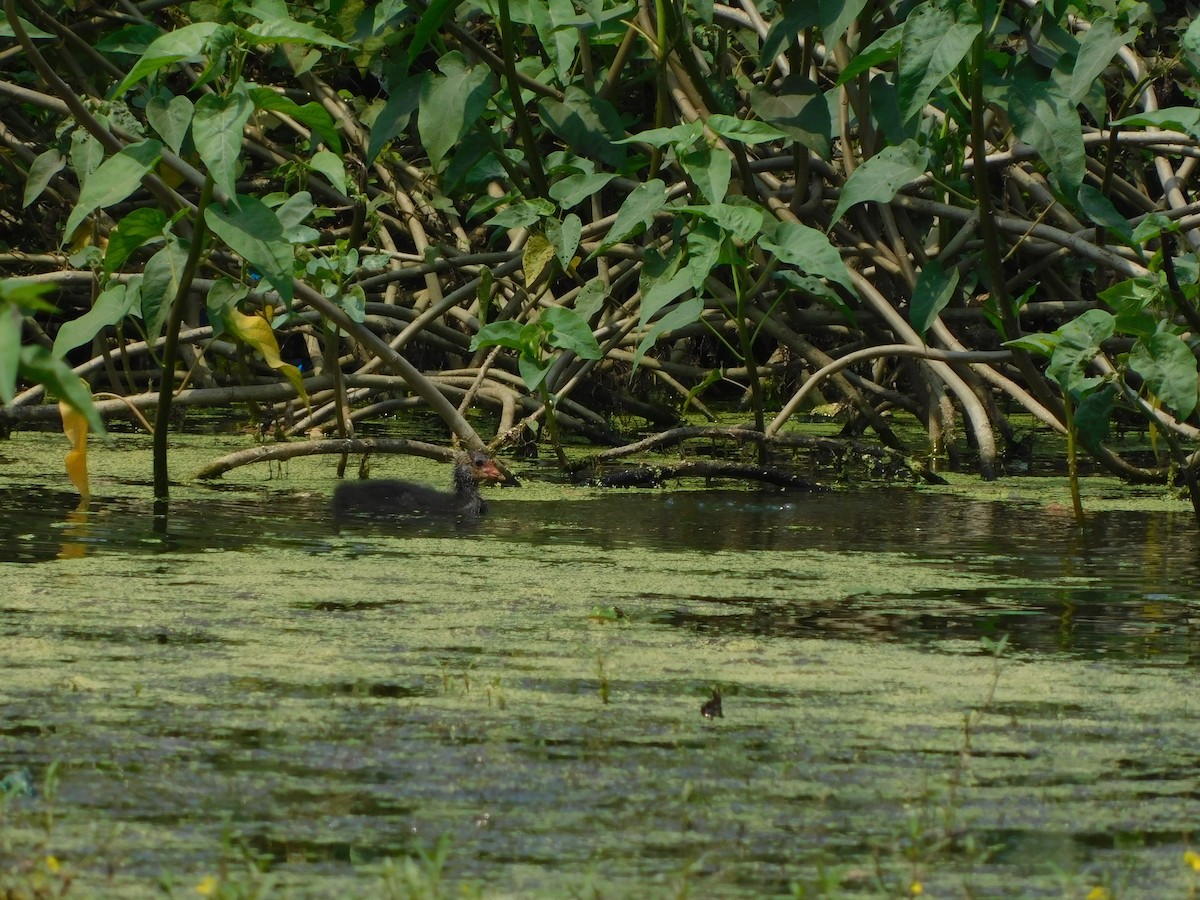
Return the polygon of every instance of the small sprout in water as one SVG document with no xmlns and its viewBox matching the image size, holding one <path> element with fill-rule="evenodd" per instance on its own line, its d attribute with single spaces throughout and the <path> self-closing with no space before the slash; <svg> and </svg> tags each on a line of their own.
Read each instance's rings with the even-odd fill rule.
<svg viewBox="0 0 1200 900">
<path fill-rule="evenodd" d="M 7 796 L 32 796 L 34 792 L 33 775 L 26 767 L 9 773 L 0 780 L 0 795 Z"/>
<path fill-rule="evenodd" d="M 711 719 L 718 717 L 723 718 L 722 703 L 721 696 L 718 689 L 713 688 L 711 698 L 703 704 L 700 709 L 701 714 L 706 718 Z"/>
<path fill-rule="evenodd" d="M 985 636 L 980 638 L 981 645 L 983 646 L 984 650 L 996 657 L 1002 656 L 1007 646 L 1009 636 L 1006 634 L 998 639 L 994 640 Z"/>
</svg>

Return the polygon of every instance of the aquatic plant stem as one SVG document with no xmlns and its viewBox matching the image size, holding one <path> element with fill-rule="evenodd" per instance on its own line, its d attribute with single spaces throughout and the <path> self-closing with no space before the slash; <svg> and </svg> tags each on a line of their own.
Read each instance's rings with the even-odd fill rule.
<svg viewBox="0 0 1200 900">
<path fill-rule="evenodd" d="M 167 455 L 167 437 L 174 388 L 174 369 L 179 346 L 179 338 L 186 301 L 206 243 L 207 231 L 204 215 L 213 198 L 214 179 L 211 173 L 205 178 L 194 223 L 192 239 L 176 293 L 172 301 L 166 327 L 166 337 L 162 358 L 162 377 L 154 426 L 152 465 L 153 469 L 155 518 L 166 517 L 169 499 L 169 477 Z"/>
<path fill-rule="evenodd" d="M 1069 391 L 1064 391 L 1063 402 L 1066 428 L 1068 473 L 1073 513 L 1078 526 L 1081 530 L 1085 524 L 1084 515 L 1079 488 L 1077 462 L 1077 436 L 1074 421 L 1074 405 Z"/>
<path fill-rule="evenodd" d="M 549 195 L 549 184 L 542 168 L 535 138 L 529 118 L 521 97 L 521 89 L 516 66 L 516 59 L 512 32 L 513 28 L 509 0 L 498 0 L 498 14 L 501 37 L 505 78 L 513 107 L 513 113 L 525 152 L 525 158 L 529 166 L 531 183 L 538 196 L 546 199 Z"/>
</svg>

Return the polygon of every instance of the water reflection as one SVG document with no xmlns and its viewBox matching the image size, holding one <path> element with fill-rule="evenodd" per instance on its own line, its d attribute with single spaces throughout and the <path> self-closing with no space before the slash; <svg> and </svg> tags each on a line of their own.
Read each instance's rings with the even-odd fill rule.
<svg viewBox="0 0 1200 900">
<path fill-rule="evenodd" d="M 584 555 L 624 548 L 711 553 L 722 551 L 776 551 L 795 554 L 794 565 L 770 575 L 791 580 L 819 577 L 805 571 L 805 553 L 895 554 L 952 567 L 954 571 L 1015 579 L 1011 589 L 896 597 L 881 591 L 829 599 L 828 603 L 764 603 L 757 597 L 734 609 L 727 600 L 710 602 L 712 614 L 666 613 L 672 624 L 695 632 L 802 637 L 817 635 L 921 642 L 977 638 L 980 633 L 1008 633 L 1019 649 L 1196 661 L 1200 656 L 1191 601 L 1200 586 L 1195 525 L 1187 515 L 1131 512 L 1089 514 L 1086 536 L 1081 536 L 1070 517 L 1031 503 L 977 502 L 905 489 L 886 488 L 813 495 L 771 491 L 616 492 L 596 499 L 535 502 L 494 498 L 491 515 L 468 530 L 452 522 L 407 523 L 402 534 L 461 538 L 464 545 L 577 546 Z M 0 562 L 24 563 L 97 554 L 203 553 L 218 550 L 261 551 L 298 547 L 313 555 L 330 552 L 339 537 L 362 538 L 362 553 L 381 553 L 378 542 L 395 536 L 384 522 L 340 527 L 331 520 L 325 497 L 241 490 L 216 493 L 202 502 L 174 500 L 168 534 L 155 530 L 148 505 L 129 500 L 94 499 L 89 507 L 77 507 L 75 494 L 40 490 L 0 490 L 0 504 L 8 513 L 0 523 Z M 361 597 L 350 608 L 363 609 Z"/>
</svg>

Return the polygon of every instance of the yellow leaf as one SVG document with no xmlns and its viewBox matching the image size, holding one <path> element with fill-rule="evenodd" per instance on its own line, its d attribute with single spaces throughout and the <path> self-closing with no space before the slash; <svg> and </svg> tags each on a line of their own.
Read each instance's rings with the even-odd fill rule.
<svg viewBox="0 0 1200 900">
<path fill-rule="evenodd" d="M 298 368 L 281 360 L 275 334 L 268 321 L 261 316 L 244 314 L 234 308 L 228 312 L 227 324 L 231 332 L 237 337 L 260 353 L 268 365 L 286 378 L 293 386 L 308 408 L 309 400 L 303 384 L 302 376 Z"/>
<path fill-rule="evenodd" d="M 90 496 L 87 463 L 87 445 L 88 425 L 85 417 L 75 409 L 64 402 L 59 402 L 59 408 L 64 430 L 73 447 L 65 456 L 65 465 L 68 476 L 79 492 L 85 502 Z"/>
<path fill-rule="evenodd" d="M 555 251 L 553 246 L 547 238 L 541 234 L 534 232 L 528 238 L 523 249 L 522 264 L 524 272 L 526 290 L 530 290 L 540 279 L 546 267 L 555 257 Z"/>
<path fill-rule="evenodd" d="M 1184 853 L 1183 857 L 1185 864 L 1191 867 L 1193 871 L 1200 872 L 1200 853 L 1189 849 Z"/>
<path fill-rule="evenodd" d="M 195 889 L 196 893 L 206 897 L 213 896 L 217 889 L 218 885 L 217 879 L 212 876 L 207 876 L 198 883 Z"/>
<path fill-rule="evenodd" d="M 52 873 L 58 873 L 61 867 L 60 862 L 55 856 L 51 855 L 44 856 L 44 864 L 47 870 Z"/>
</svg>

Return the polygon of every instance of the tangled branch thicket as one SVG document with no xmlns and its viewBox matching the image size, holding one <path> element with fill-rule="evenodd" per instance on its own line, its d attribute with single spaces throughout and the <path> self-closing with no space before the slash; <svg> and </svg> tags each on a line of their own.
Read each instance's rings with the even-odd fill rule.
<svg viewBox="0 0 1200 900">
<path fill-rule="evenodd" d="M 326 428 L 350 440 L 356 421 L 416 405 L 431 407 L 468 446 L 484 446 L 464 412 L 473 404 L 495 412 L 497 442 L 540 432 L 557 447 L 560 429 L 615 447 L 634 440 L 627 432 L 713 418 L 715 400 L 743 402 L 756 446 L 768 448 L 811 403 L 836 404 L 846 415 L 845 439 L 873 438 L 902 457 L 957 456 L 964 433 L 977 471 L 993 478 L 1017 443 L 1009 417 L 1025 415 L 1083 445 L 1106 469 L 1139 482 L 1165 479 L 1169 464 L 1191 471 L 1185 447 L 1196 440 L 1199 206 L 1190 200 L 1200 125 L 1194 104 L 1200 33 L 1174 4 L 936 2 L 742 3 L 606 0 L 259 3 L 68 3 L 4 0 L 9 39 L 0 38 L 0 249 L 0 385 L 7 423 L 58 414 L 44 402 L 46 387 L 103 416 L 149 408 L 164 425 L 172 404 L 244 404 L 288 434 Z M 1105 447 L 1108 422 L 1131 411 L 1151 422 L 1175 457 L 1134 463 Z M 66 366 L 121 401 L 72 398 Z M 929 438 L 916 447 L 891 425 L 907 412 Z"/>
</svg>

